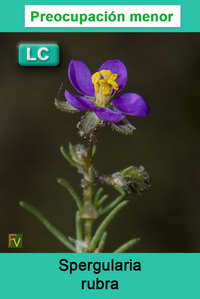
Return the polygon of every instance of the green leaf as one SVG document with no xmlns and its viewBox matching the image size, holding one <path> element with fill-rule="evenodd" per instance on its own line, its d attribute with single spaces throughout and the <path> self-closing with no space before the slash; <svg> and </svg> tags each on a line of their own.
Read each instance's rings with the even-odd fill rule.
<svg viewBox="0 0 200 299">
<path fill-rule="evenodd" d="M 42 223 L 57 239 L 69 249 L 73 252 L 76 252 L 76 250 L 75 248 L 69 241 L 65 236 L 63 233 L 62 233 L 48 221 L 46 217 L 37 209 L 31 205 L 25 202 L 21 201 L 19 203 L 21 207 L 25 208 L 27 210 L 39 219 Z"/>
<path fill-rule="evenodd" d="M 94 168 L 92 165 L 88 170 L 89 180 L 90 178 L 91 182 L 95 182 L 96 177 L 95 173 Z"/>
<path fill-rule="evenodd" d="M 114 208 L 122 201 L 125 196 L 125 194 L 123 194 L 119 196 L 109 204 L 105 207 L 99 212 L 99 216 L 104 214 L 110 211 Z"/>
<path fill-rule="evenodd" d="M 112 210 L 102 222 L 96 231 L 91 241 L 90 246 L 90 252 L 94 252 L 94 251 L 96 248 L 99 241 L 107 227 L 114 218 L 124 206 L 128 204 L 128 201 L 124 201 L 122 202 Z"/>
<path fill-rule="evenodd" d="M 70 155 L 72 158 L 72 160 L 79 164 L 80 163 L 80 159 L 78 157 L 74 146 L 70 143 L 69 144 L 69 151 Z"/>
<path fill-rule="evenodd" d="M 136 128 L 129 122 L 127 118 L 124 118 L 121 122 L 115 123 L 111 123 L 111 125 L 112 129 L 122 134 L 128 135 L 132 135 L 135 129 L 136 131 Z"/>
<path fill-rule="evenodd" d="M 95 154 L 97 149 L 95 144 L 93 144 L 92 152 L 92 156 L 93 158 Z"/>
<path fill-rule="evenodd" d="M 114 253 L 121 253 L 125 252 L 131 248 L 132 247 L 136 245 L 140 240 L 140 238 L 136 238 L 132 239 L 122 245 L 113 252 Z"/>
<path fill-rule="evenodd" d="M 79 196 L 69 182 L 64 179 L 60 178 L 59 179 L 58 177 L 57 182 L 66 189 L 68 190 L 68 191 L 71 195 L 75 201 L 79 210 L 82 208 L 82 204 L 81 200 Z"/>
<path fill-rule="evenodd" d="M 57 108 L 62 111 L 71 113 L 75 113 L 81 111 L 77 109 L 72 106 L 66 101 L 62 101 L 55 99 L 55 103 L 54 101 L 56 108 Z"/>
<path fill-rule="evenodd" d="M 101 186 L 97 191 L 94 198 L 94 204 L 96 207 L 96 205 L 104 190 Z"/>
<path fill-rule="evenodd" d="M 98 246 L 98 249 L 100 253 L 104 251 L 105 244 L 107 237 L 107 232 L 106 231 L 102 234 L 102 238 L 101 236 Z"/>
<path fill-rule="evenodd" d="M 68 161 L 71 166 L 76 167 L 78 166 L 73 160 L 63 146 L 61 146 L 60 149 L 60 151 L 64 158 Z"/>
<path fill-rule="evenodd" d="M 100 207 L 108 197 L 108 196 L 106 193 L 105 195 L 101 197 L 97 203 L 97 207 Z"/>
</svg>

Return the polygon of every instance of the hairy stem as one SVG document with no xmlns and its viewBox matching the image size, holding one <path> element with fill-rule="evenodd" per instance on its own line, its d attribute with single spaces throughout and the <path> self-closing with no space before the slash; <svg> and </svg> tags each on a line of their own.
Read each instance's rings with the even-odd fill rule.
<svg viewBox="0 0 200 299">
<path fill-rule="evenodd" d="M 83 200 L 84 204 L 82 212 L 82 218 L 84 222 L 84 240 L 87 245 L 88 245 L 88 249 L 87 252 L 89 252 L 90 243 L 92 238 L 92 228 L 94 220 L 97 218 L 97 212 L 93 204 L 93 187 L 95 180 L 95 178 L 91 176 L 92 170 L 92 158 L 94 150 L 95 138 L 95 134 L 91 133 L 89 137 L 87 153 L 86 162 L 86 164 L 83 175 L 83 183 L 84 181 L 83 188 Z"/>
</svg>

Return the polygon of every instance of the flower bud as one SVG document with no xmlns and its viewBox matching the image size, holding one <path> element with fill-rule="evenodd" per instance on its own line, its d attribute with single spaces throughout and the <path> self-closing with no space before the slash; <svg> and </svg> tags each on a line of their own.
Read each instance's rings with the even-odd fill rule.
<svg viewBox="0 0 200 299">
<path fill-rule="evenodd" d="M 145 170 L 143 166 L 136 167 L 132 166 L 118 172 L 114 173 L 110 176 L 102 176 L 102 180 L 106 183 L 111 185 L 121 193 L 131 194 L 134 193 L 140 194 L 145 191 L 148 190 L 151 184 L 150 182 L 150 178 L 148 174 Z"/>
</svg>

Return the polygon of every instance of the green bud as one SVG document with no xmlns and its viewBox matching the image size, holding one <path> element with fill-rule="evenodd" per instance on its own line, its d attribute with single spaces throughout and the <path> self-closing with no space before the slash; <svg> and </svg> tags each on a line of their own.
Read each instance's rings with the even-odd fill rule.
<svg viewBox="0 0 200 299">
<path fill-rule="evenodd" d="M 151 185 L 151 181 L 149 176 L 147 172 L 145 170 L 143 166 L 136 167 L 132 166 L 118 172 L 114 173 L 110 176 L 103 176 L 101 177 L 102 181 L 103 181 L 108 184 L 111 185 L 122 194 L 126 193 L 127 194 L 135 193 L 140 194 L 145 191 L 148 190 Z"/>
</svg>

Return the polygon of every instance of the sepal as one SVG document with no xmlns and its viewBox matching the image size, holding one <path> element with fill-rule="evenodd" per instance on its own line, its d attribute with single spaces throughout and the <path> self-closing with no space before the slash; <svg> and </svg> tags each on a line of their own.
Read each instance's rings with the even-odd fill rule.
<svg viewBox="0 0 200 299">
<path fill-rule="evenodd" d="M 103 122 L 98 117 L 93 111 L 88 111 L 81 119 L 81 120 L 77 125 L 78 130 L 79 128 L 79 135 L 83 137 L 89 135 L 93 132 L 94 132 L 98 125 L 99 125 Z"/>
<path fill-rule="evenodd" d="M 136 131 L 136 128 L 129 122 L 127 118 L 124 118 L 123 120 L 117 123 L 111 123 L 111 128 L 116 131 L 122 134 L 128 135 L 132 135 L 135 129 Z"/>
<path fill-rule="evenodd" d="M 58 109 L 64 112 L 75 113 L 81 111 L 77 109 L 72 106 L 66 101 L 61 101 L 55 98 L 55 102 L 54 103 L 57 109 Z"/>
</svg>

